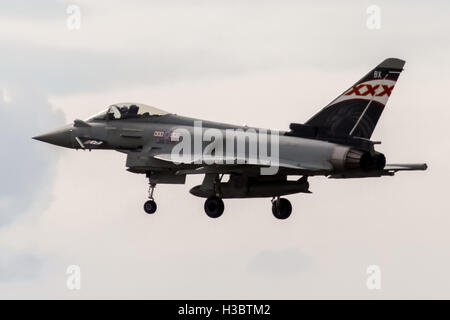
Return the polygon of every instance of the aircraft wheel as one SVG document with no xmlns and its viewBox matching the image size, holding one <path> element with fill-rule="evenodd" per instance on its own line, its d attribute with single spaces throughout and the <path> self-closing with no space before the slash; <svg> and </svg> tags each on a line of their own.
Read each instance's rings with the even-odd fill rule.
<svg viewBox="0 0 450 320">
<path fill-rule="evenodd" d="M 274 216 L 278 219 L 287 219 L 291 214 L 292 210 L 292 206 L 289 200 L 284 198 L 279 198 L 279 199 L 272 202 L 272 211 Z"/>
<path fill-rule="evenodd" d="M 145 202 L 144 207 L 144 211 L 148 214 L 152 214 L 156 212 L 157 208 L 156 202 L 152 200 L 149 200 Z"/>
<path fill-rule="evenodd" d="M 224 204 L 222 199 L 218 197 L 214 196 L 209 198 L 205 201 L 204 208 L 204 209 L 207 215 L 212 218 L 217 218 L 221 216 L 224 210 Z"/>
</svg>

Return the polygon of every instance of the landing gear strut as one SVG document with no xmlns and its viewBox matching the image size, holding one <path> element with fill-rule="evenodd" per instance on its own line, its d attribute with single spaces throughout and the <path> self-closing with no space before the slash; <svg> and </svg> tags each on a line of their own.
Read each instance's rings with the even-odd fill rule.
<svg viewBox="0 0 450 320">
<path fill-rule="evenodd" d="M 207 215 L 212 218 L 217 218 L 221 216 L 224 211 L 224 204 L 222 199 L 216 196 L 214 196 L 209 198 L 205 201 L 204 208 L 204 209 Z"/>
<path fill-rule="evenodd" d="M 274 216 L 278 219 L 287 219 L 291 214 L 292 210 L 292 206 L 289 200 L 284 198 L 276 197 L 275 196 L 272 200 L 272 212 Z"/>
<path fill-rule="evenodd" d="M 223 214 L 224 210 L 224 205 L 223 201 L 221 197 L 221 187 L 220 183 L 224 175 L 214 174 L 205 174 L 201 187 L 205 190 L 209 190 L 211 192 L 209 197 L 207 199 L 204 204 L 204 209 L 206 214 L 211 218 L 218 218 Z"/>
<path fill-rule="evenodd" d="M 157 209 L 157 205 L 153 197 L 154 187 L 155 189 L 156 185 L 157 184 L 149 182 L 149 200 L 145 202 L 144 207 L 144 211 L 149 214 L 151 214 L 155 213 Z"/>
</svg>

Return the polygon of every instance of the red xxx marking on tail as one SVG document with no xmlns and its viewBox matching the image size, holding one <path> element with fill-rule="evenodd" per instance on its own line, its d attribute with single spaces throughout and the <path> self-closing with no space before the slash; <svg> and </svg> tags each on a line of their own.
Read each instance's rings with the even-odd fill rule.
<svg viewBox="0 0 450 320">
<path fill-rule="evenodd" d="M 381 85 L 383 91 L 382 91 L 377 94 L 376 95 L 376 90 L 381 86 L 377 84 L 373 86 L 370 84 L 360 84 L 355 86 L 349 91 L 344 95 L 350 95 L 354 94 L 358 96 L 366 96 L 370 94 L 372 96 L 376 96 L 378 97 L 386 95 L 389 97 L 394 87 L 394 85 L 388 86 L 390 85 Z M 360 90 L 363 88 L 367 89 L 366 90 L 362 92 Z"/>
</svg>

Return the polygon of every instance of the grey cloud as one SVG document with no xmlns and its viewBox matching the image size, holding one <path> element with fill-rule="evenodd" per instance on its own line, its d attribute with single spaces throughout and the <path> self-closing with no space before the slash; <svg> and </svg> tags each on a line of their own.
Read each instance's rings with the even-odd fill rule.
<svg viewBox="0 0 450 320">
<path fill-rule="evenodd" d="M 30 89 L 28 90 L 21 89 L 20 91 L 11 91 L 11 102 L 0 101 L 0 133 L 2 137 L 0 141 L 0 151 L 2 149 L 0 178 L 2 182 L 0 186 L 0 226 L 5 225 L 26 212 L 37 199 L 47 190 L 51 187 L 57 158 L 57 154 L 50 148 L 31 139 L 32 136 L 64 123 L 64 118 L 62 112 L 54 111 L 45 96 Z"/>
<path fill-rule="evenodd" d="M 419 21 L 422 14 L 430 14 L 430 7 L 424 5 L 424 10 L 413 10 L 408 6 L 403 7 L 382 3 L 383 13 L 382 28 L 377 31 L 369 31 L 365 25 L 367 5 L 344 3 L 345 11 L 338 5 L 325 6 L 323 11 L 289 2 L 279 6 L 275 12 L 266 6 L 240 5 L 236 8 L 238 14 L 233 14 L 233 5 L 220 4 L 223 10 L 216 9 L 216 5 L 196 2 L 183 4 L 182 8 L 164 5 L 155 10 L 150 6 L 144 6 L 138 18 L 130 15 L 136 12 L 121 12 L 115 16 L 120 25 L 89 28 L 88 21 L 103 13 L 82 4 L 84 26 L 78 35 L 95 43 L 103 43 L 104 38 L 114 37 L 117 43 L 126 43 L 126 47 L 107 50 L 87 46 L 71 49 L 58 44 L 70 45 L 70 37 L 55 38 L 55 43 L 37 45 L 33 38 L 3 41 L 0 81 L 7 82 L 13 79 L 18 83 L 25 79 L 33 85 L 50 94 L 89 92 L 112 88 L 124 88 L 142 84 L 149 84 L 206 77 L 218 77 L 283 68 L 297 68 L 338 71 L 355 69 L 359 71 L 379 62 L 389 56 L 398 56 L 407 60 L 427 57 L 435 59 L 437 54 L 442 56 L 442 46 L 448 47 L 446 37 L 448 26 L 445 14 L 432 10 L 434 23 L 441 26 L 441 32 L 431 32 L 420 25 L 411 25 L 411 21 Z M 144 19 L 156 19 L 158 26 L 149 30 L 147 25 L 138 23 Z M 352 28 L 332 28 L 349 19 L 353 22 Z M 21 1 L 7 10 L 16 10 L 28 5 Z M 212 23 L 206 12 L 211 9 L 211 14 L 217 16 L 218 22 Z M 141 35 L 133 42 L 128 40 L 128 35 Z M 114 31 L 118 29 L 126 31 L 116 35 Z M 45 2 L 41 10 L 45 10 L 49 2 Z M 312 33 L 307 29 L 314 29 L 320 31 Z M 145 40 L 146 45 L 144 50 L 141 42 Z M 160 19 L 161 14 L 168 19 Z M 404 29 L 412 30 L 407 34 Z M 400 40 L 403 46 L 398 46 Z"/>
<path fill-rule="evenodd" d="M 12 2 L 10 1 L 5 1 L 1 0 L 0 3 L 1 8 L 0 13 L 1 16 L 17 17 L 35 19 L 42 19 L 57 18 L 65 15 L 67 6 L 71 3 L 69 1 L 41 0 L 37 1 L 17 0 Z"/>
<path fill-rule="evenodd" d="M 19 251 L 11 250 L 1 247 L 0 248 L 0 282 L 25 281 L 37 278 L 40 274 L 43 268 L 43 261 L 42 256 L 34 253 Z"/>
<path fill-rule="evenodd" d="M 252 272 L 281 276 L 286 275 L 293 275 L 303 271 L 311 266 L 311 257 L 303 253 L 296 249 L 282 249 L 280 250 L 266 250 L 261 252 L 254 257 L 249 264 L 249 270 Z"/>
<path fill-rule="evenodd" d="M 214 56 L 201 50 L 185 51 L 179 55 L 162 52 L 150 53 L 143 53 L 127 56 L 112 53 L 93 53 L 85 50 L 79 51 L 64 49 L 34 48 L 31 55 L 26 46 L 17 46 L 13 44 L 3 49 L 3 57 L 4 71 L 0 76 L 0 81 L 6 81 L 11 78 L 21 82 L 25 81 L 46 92 L 57 94 L 73 93 L 94 91 L 112 87 L 128 87 L 144 83 L 158 83 L 191 77 L 199 77 L 211 74 L 231 74 L 245 71 L 251 67 L 243 67 L 237 62 L 231 61 L 224 57 Z"/>
</svg>

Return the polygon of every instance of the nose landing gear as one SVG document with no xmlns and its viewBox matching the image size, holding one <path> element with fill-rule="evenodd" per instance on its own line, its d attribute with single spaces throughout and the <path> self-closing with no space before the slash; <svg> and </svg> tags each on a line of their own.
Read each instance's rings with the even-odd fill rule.
<svg viewBox="0 0 450 320">
<path fill-rule="evenodd" d="M 157 209 L 157 205 L 153 197 L 154 187 L 155 189 L 156 185 L 157 184 L 149 182 L 149 200 L 144 203 L 144 210 L 147 214 L 151 214 L 155 213 Z"/>
</svg>

